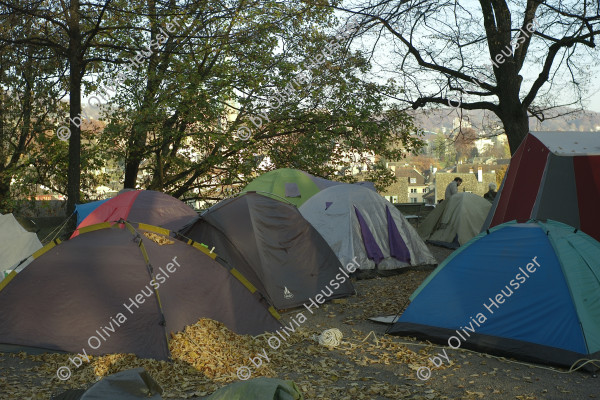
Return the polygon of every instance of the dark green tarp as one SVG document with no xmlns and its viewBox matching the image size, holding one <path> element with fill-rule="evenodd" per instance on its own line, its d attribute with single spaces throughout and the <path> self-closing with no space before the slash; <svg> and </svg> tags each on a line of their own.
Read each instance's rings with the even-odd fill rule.
<svg viewBox="0 0 600 400">
<path fill-rule="evenodd" d="M 293 381 L 270 378 L 257 378 L 246 381 L 233 383 L 217 391 L 207 398 L 207 400 L 304 400 L 303 396 L 299 389 Z"/>
<path fill-rule="evenodd" d="M 142 368 L 137 368 L 119 372 L 105 377 L 94 384 L 88 390 L 74 389 L 69 390 L 59 395 L 50 399 L 52 400 L 103 400 L 107 399 L 114 400 L 161 400 L 162 389 L 146 371 Z"/>
</svg>

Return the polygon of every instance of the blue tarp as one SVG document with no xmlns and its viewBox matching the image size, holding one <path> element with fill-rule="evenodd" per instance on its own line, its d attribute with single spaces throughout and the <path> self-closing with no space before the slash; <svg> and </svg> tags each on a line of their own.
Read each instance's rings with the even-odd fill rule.
<svg viewBox="0 0 600 400">
<path fill-rule="evenodd" d="M 103 199 L 105 200 L 100 200 L 88 203 L 82 204 L 76 204 L 76 208 L 75 212 L 77 213 L 77 226 L 92 212 L 99 206 L 110 199 Z"/>
</svg>

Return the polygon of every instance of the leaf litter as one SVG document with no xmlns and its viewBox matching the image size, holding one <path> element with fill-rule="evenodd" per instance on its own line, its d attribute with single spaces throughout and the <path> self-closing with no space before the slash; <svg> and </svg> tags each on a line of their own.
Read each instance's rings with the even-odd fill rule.
<svg viewBox="0 0 600 400">
<path fill-rule="evenodd" d="M 255 337 L 235 334 L 219 322 L 208 319 L 201 319 L 195 324 L 187 327 L 181 332 L 172 334 L 169 346 L 174 361 L 160 361 L 139 358 L 132 354 L 113 354 L 102 356 L 90 356 L 90 361 L 76 370 L 69 362 L 70 354 L 54 354 L 28 355 L 24 353 L 0 355 L 40 362 L 27 370 L 38 383 L 35 388 L 22 384 L 22 378 L 12 374 L 0 381 L 4 393 L 10 393 L 12 398 L 45 399 L 71 388 L 86 388 L 103 377 L 121 371 L 142 366 L 164 389 L 163 398 L 186 398 L 206 396 L 225 385 L 238 380 L 236 373 L 240 366 L 252 367 L 252 377 L 263 376 L 294 380 L 303 392 L 305 398 L 332 399 L 338 398 L 341 389 L 356 399 L 371 399 L 378 395 L 387 398 L 431 398 L 426 395 L 414 397 L 416 391 L 405 384 L 395 384 L 365 375 L 364 366 L 376 364 L 387 365 L 393 364 L 426 365 L 427 354 L 415 352 L 387 337 L 364 338 L 364 333 L 356 330 L 335 349 L 321 346 L 310 338 L 318 332 L 300 328 L 276 350 L 269 347 L 266 339 L 273 334 L 266 334 Z M 257 369 L 248 360 L 266 349 L 270 362 L 265 362 Z M 56 375 L 57 368 L 64 365 L 72 367 L 72 376 L 66 381 L 59 380 Z"/>
</svg>

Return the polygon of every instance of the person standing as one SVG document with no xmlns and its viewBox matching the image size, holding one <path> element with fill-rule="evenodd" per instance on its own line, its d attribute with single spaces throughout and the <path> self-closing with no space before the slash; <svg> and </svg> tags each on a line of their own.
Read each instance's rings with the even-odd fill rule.
<svg viewBox="0 0 600 400">
<path fill-rule="evenodd" d="M 495 191 L 496 187 L 496 184 L 494 183 L 490 183 L 488 192 L 485 193 L 483 197 L 487 200 L 491 202 L 493 202 L 496 196 L 497 192 Z"/>
<path fill-rule="evenodd" d="M 458 187 L 462 184 L 463 180 L 459 177 L 455 177 L 453 181 L 446 187 L 445 194 L 445 198 L 446 200 L 450 198 L 453 195 L 458 193 Z"/>
</svg>

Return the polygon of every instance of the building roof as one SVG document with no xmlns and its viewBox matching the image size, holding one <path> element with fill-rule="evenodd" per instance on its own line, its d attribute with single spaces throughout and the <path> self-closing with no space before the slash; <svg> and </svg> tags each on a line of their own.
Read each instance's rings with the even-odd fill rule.
<svg viewBox="0 0 600 400">
<path fill-rule="evenodd" d="M 414 185 L 423 186 L 421 185 L 426 185 L 424 176 L 412 167 L 399 167 L 397 166 L 395 170 L 395 176 L 399 178 L 405 178 L 408 182 L 409 186 Z M 409 178 L 415 178 L 417 183 L 411 183 Z"/>
<path fill-rule="evenodd" d="M 478 167 L 482 167 L 483 172 L 486 173 L 497 170 L 499 167 L 498 165 L 476 164 L 459 164 L 457 167 L 457 173 L 470 173 L 470 170 L 472 167 L 473 171 L 471 172 L 477 174 L 478 168 Z"/>
</svg>

